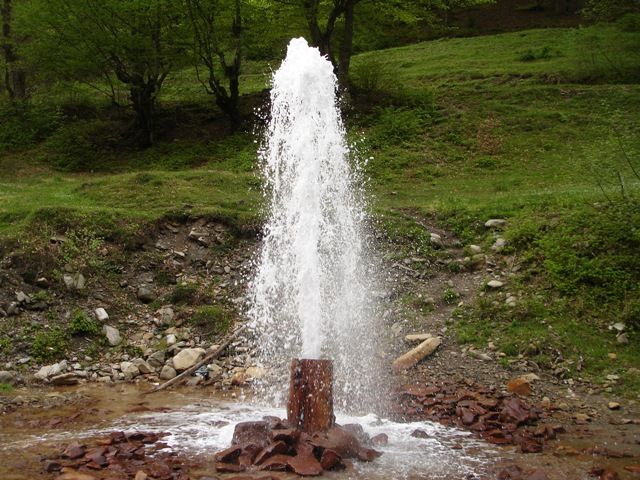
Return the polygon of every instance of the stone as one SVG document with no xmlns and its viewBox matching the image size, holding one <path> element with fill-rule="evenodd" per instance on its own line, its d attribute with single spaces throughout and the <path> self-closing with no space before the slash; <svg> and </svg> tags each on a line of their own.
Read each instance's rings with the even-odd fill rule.
<svg viewBox="0 0 640 480">
<path fill-rule="evenodd" d="M 83 473 L 77 472 L 66 472 L 61 475 L 56 477 L 55 480 L 97 480 L 97 478 L 91 475 Z"/>
<path fill-rule="evenodd" d="M 625 345 L 629 343 L 629 341 L 628 337 L 626 333 L 621 333 L 616 337 L 616 341 L 620 344 L 625 344 Z"/>
<path fill-rule="evenodd" d="M 514 378 L 507 382 L 507 391 L 518 394 L 518 395 L 527 396 L 531 394 L 532 388 L 533 377 L 529 377 L 525 375 L 518 377 Z M 539 379 L 535 374 L 531 374 L 537 379 Z"/>
<path fill-rule="evenodd" d="M 611 352 L 607 354 L 608 358 L 612 360 L 616 360 L 617 358 L 617 354 L 612 352 Z"/>
<path fill-rule="evenodd" d="M 235 427 L 231 445 L 239 445 L 252 444 L 256 445 L 261 449 L 267 447 L 270 442 L 269 430 L 270 431 L 268 422 L 264 421 L 250 421 L 238 423 Z"/>
<path fill-rule="evenodd" d="M 443 247 L 444 245 L 443 241 L 440 235 L 439 235 L 435 233 L 431 233 L 430 236 L 430 243 L 435 246 L 438 247 Z"/>
<path fill-rule="evenodd" d="M 482 252 L 482 247 L 472 244 L 470 245 L 469 246 L 469 251 L 473 254 L 478 254 Z"/>
<path fill-rule="evenodd" d="M 404 340 L 409 343 L 422 342 L 428 339 L 433 337 L 433 335 L 429 333 L 424 333 L 420 334 L 412 334 L 406 335 Z"/>
<path fill-rule="evenodd" d="M 542 400 L 541 403 L 541 407 L 545 409 L 550 409 L 551 407 L 551 402 L 550 398 L 545 396 Z"/>
<path fill-rule="evenodd" d="M 201 348 L 188 348 L 181 350 L 178 354 L 173 357 L 173 364 L 176 371 L 183 371 L 191 367 L 204 357 L 205 353 L 205 350 Z"/>
<path fill-rule="evenodd" d="M 106 337 L 110 346 L 116 346 L 120 344 L 122 340 L 120 333 L 117 329 L 108 325 L 103 325 L 103 333 Z"/>
<path fill-rule="evenodd" d="M 67 274 L 63 275 L 63 280 L 67 289 L 72 290 L 83 290 L 86 285 L 86 280 L 82 273 L 77 273 L 73 274 Z"/>
<path fill-rule="evenodd" d="M 100 308 L 96 308 L 94 312 L 98 321 L 104 322 L 108 320 L 109 316 L 105 309 L 102 307 L 98 307 Z"/>
<path fill-rule="evenodd" d="M 5 384 L 14 385 L 16 382 L 16 375 L 12 372 L 4 370 L 0 372 L 0 382 L 1 384 Z"/>
<path fill-rule="evenodd" d="M 10 316 L 15 315 L 19 313 L 19 303 L 14 301 L 15 302 L 10 302 L 7 308 L 6 312 L 7 316 Z"/>
<path fill-rule="evenodd" d="M 147 474 L 143 471 L 141 470 L 137 472 L 134 478 L 134 480 L 148 480 L 149 478 Z"/>
<path fill-rule="evenodd" d="M 29 303 L 31 299 L 29 299 L 31 298 L 22 291 L 18 291 L 17 293 L 16 291 L 16 299 L 18 302 L 19 303 Z"/>
<path fill-rule="evenodd" d="M 498 280 L 492 280 L 486 283 L 487 287 L 491 288 L 492 289 L 499 289 L 503 287 L 504 285 L 504 283 Z"/>
<path fill-rule="evenodd" d="M 175 317 L 175 312 L 171 306 L 163 306 L 155 312 L 159 321 L 161 326 L 165 326 L 170 325 L 174 321 Z"/>
<path fill-rule="evenodd" d="M 210 377 L 215 377 L 220 375 L 223 373 L 224 369 L 220 366 L 214 363 L 207 366 L 207 367 L 210 373 L 209 374 Z"/>
<path fill-rule="evenodd" d="M 58 363 L 53 364 L 41 367 L 39 371 L 34 375 L 36 379 L 43 380 L 47 380 L 53 376 L 59 375 L 62 371 L 61 365 Z"/>
<path fill-rule="evenodd" d="M 157 351 L 148 356 L 147 361 L 148 364 L 155 369 L 159 369 L 160 368 L 164 365 L 165 361 L 165 352 L 163 351 Z"/>
<path fill-rule="evenodd" d="M 498 228 L 503 226 L 507 223 L 506 220 L 502 219 L 489 219 L 484 224 L 486 228 Z"/>
<path fill-rule="evenodd" d="M 120 369 L 124 376 L 127 381 L 131 380 L 136 377 L 140 374 L 138 367 L 132 362 L 125 361 L 120 363 Z"/>
<path fill-rule="evenodd" d="M 621 408 L 621 404 L 617 402 L 611 401 L 607 405 L 610 410 L 618 410 Z"/>
<path fill-rule="evenodd" d="M 75 385 L 79 383 L 80 378 L 74 371 L 69 373 L 65 373 L 51 377 L 50 382 L 54 385 L 60 386 L 69 385 Z"/>
<path fill-rule="evenodd" d="M 177 376 L 177 373 L 175 369 L 168 365 L 164 365 L 160 373 L 160 379 L 165 380 L 169 380 Z"/>
<path fill-rule="evenodd" d="M 175 334 L 170 334 L 166 336 L 166 342 L 168 346 L 169 346 L 173 345 L 177 343 L 177 338 Z"/>
<path fill-rule="evenodd" d="M 47 278 L 45 277 L 40 277 L 36 279 L 36 286 L 37 286 L 41 288 L 46 288 L 49 286 L 49 282 Z"/>
<path fill-rule="evenodd" d="M 151 365 L 141 358 L 136 358 L 132 360 L 132 364 L 136 366 L 139 371 L 140 374 L 148 374 L 155 373 L 154 369 Z"/>
<path fill-rule="evenodd" d="M 619 332 L 623 332 L 621 331 L 625 330 L 626 326 L 625 324 L 621 322 L 618 322 L 612 325 L 613 330 L 614 329 L 618 331 Z"/>
<path fill-rule="evenodd" d="M 263 378 L 266 374 L 267 373 L 266 369 L 260 367 L 254 366 L 253 366 L 246 369 L 245 373 L 248 379 L 259 379 Z"/>
<path fill-rule="evenodd" d="M 508 243 L 505 238 L 499 237 L 495 240 L 495 241 L 491 248 L 493 251 L 498 252 L 502 251 L 504 248 Z"/>
<path fill-rule="evenodd" d="M 137 294 L 137 298 L 144 303 L 149 303 L 155 300 L 156 296 L 152 288 L 145 284 L 141 284 L 138 289 Z"/>
</svg>

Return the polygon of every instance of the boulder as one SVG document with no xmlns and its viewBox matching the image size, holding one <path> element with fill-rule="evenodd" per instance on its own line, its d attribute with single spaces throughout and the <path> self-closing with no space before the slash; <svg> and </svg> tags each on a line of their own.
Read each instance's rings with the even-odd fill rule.
<svg viewBox="0 0 640 480">
<path fill-rule="evenodd" d="M 16 381 L 16 375 L 12 372 L 4 370 L 0 372 L 0 383 L 5 384 L 14 385 Z"/>
<path fill-rule="evenodd" d="M 155 369 L 159 369 L 160 368 L 164 365 L 165 361 L 165 352 L 163 351 L 157 351 L 153 353 L 147 358 L 147 363 L 152 367 Z"/>
<path fill-rule="evenodd" d="M 110 346 L 116 346 L 120 344 L 122 340 L 119 331 L 115 328 L 108 325 L 103 325 L 103 332 L 106 337 Z"/>
<path fill-rule="evenodd" d="M 175 369 L 168 365 L 164 365 L 160 373 L 160 379 L 165 380 L 169 380 L 177 376 L 177 373 Z"/>
<path fill-rule="evenodd" d="M 147 374 L 154 373 L 155 371 L 153 367 L 151 365 L 141 358 L 136 358 L 132 360 L 132 364 L 138 368 L 140 374 Z"/>
<path fill-rule="evenodd" d="M 51 377 L 50 382 L 54 385 L 60 386 L 67 385 L 75 385 L 79 383 L 80 378 L 74 371 L 69 373 L 65 373 Z"/>
<path fill-rule="evenodd" d="M 173 364 L 176 371 L 183 371 L 191 367 L 204 357 L 205 353 L 205 350 L 201 348 L 186 348 L 173 357 Z"/>
<path fill-rule="evenodd" d="M 141 284 L 138 289 L 137 294 L 137 298 L 144 303 L 149 303 L 155 300 L 156 296 L 152 288 L 146 284 Z"/>
<path fill-rule="evenodd" d="M 54 376 L 59 375 L 62 371 L 61 365 L 58 363 L 53 364 L 41 367 L 39 371 L 34 375 L 37 379 L 45 381 Z"/>
<path fill-rule="evenodd" d="M 95 314 L 98 321 L 104 322 L 109 319 L 109 316 L 105 309 L 101 307 L 95 309 Z"/>
<path fill-rule="evenodd" d="M 506 220 L 502 219 L 489 219 L 484 224 L 486 228 L 498 228 L 503 226 L 507 223 Z"/>
<path fill-rule="evenodd" d="M 120 369 L 124 376 L 127 381 L 131 380 L 136 377 L 140 374 L 138 367 L 132 362 L 125 361 L 120 363 Z"/>
<path fill-rule="evenodd" d="M 175 318 L 175 312 L 171 306 L 164 306 L 155 312 L 155 313 L 159 321 L 161 326 L 165 326 L 171 324 Z"/>
</svg>

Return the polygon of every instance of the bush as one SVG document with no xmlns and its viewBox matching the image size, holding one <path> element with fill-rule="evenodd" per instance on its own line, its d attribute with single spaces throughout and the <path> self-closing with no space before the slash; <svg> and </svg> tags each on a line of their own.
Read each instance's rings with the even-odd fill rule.
<svg viewBox="0 0 640 480">
<path fill-rule="evenodd" d="M 47 105 L 20 103 L 0 104 L 0 139 L 0 151 L 9 150 L 15 150 L 27 147 L 41 141 L 50 135 L 60 126 L 63 115 L 57 108 Z"/>
<path fill-rule="evenodd" d="M 640 13 L 629 13 L 625 15 L 618 19 L 617 24 L 619 29 L 624 32 L 640 32 Z"/>
<path fill-rule="evenodd" d="M 69 325 L 68 330 L 71 335 L 95 335 L 99 333 L 101 329 L 99 324 L 82 310 L 75 310 L 72 315 L 72 319 Z"/>
<path fill-rule="evenodd" d="M 55 327 L 50 330 L 37 332 L 35 336 L 32 344 L 30 348 L 30 353 L 36 360 L 41 361 L 59 358 L 63 356 L 67 350 L 68 346 L 68 339 L 65 331 L 58 327 Z"/>
<path fill-rule="evenodd" d="M 189 321 L 194 325 L 204 329 L 211 329 L 213 334 L 219 334 L 227 332 L 231 324 L 232 316 L 224 307 L 217 305 L 211 305 L 198 308 Z"/>
</svg>

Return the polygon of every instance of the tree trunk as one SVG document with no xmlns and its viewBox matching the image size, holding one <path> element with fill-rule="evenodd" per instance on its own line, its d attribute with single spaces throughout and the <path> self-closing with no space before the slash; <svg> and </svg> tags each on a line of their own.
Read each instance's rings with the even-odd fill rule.
<svg viewBox="0 0 640 480">
<path fill-rule="evenodd" d="M 23 68 L 19 65 L 19 58 L 15 51 L 12 35 L 12 0 L 3 0 L 0 9 L 2 20 L 2 43 L 1 45 L 5 62 L 5 85 L 10 97 L 19 100 L 26 98 L 27 89 L 26 88 L 26 73 Z"/>
<path fill-rule="evenodd" d="M 354 10 L 355 4 L 353 1 L 349 1 L 346 5 L 344 14 L 345 20 L 343 39 L 340 46 L 339 59 L 339 63 L 337 71 L 337 75 L 340 87 L 343 92 L 347 90 L 349 85 L 349 79 L 348 77 L 352 52 L 354 25 Z"/>
<path fill-rule="evenodd" d="M 153 81 L 145 83 L 137 84 L 131 86 L 130 93 L 134 110 L 136 113 L 136 122 L 141 134 L 141 139 L 140 143 L 143 148 L 148 148 L 153 144 L 154 138 L 154 125 L 155 103 L 155 89 Z"/>
<path fill-rule="evenodd" d="M 333 426 L 335 422 L 333 411 L 332 382 L 332 362 L 328 360 L 294 359 L 291 363 L 291 374 L 289 396 L 287 408 L 289 427 L 298 429 L 308 433 L 327 430 Z"/>
</svg>

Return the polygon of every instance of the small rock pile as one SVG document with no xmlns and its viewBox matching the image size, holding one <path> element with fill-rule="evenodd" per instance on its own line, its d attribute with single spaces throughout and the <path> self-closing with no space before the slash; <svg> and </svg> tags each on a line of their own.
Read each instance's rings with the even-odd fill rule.
<svg viewBox="0 0 640 480">
<path fill-rule="evenodd" d="M 416 384 L 400 388 L 397 392 L 396 402 L 394 406 L 394 413 L 404 421 L 417 419 L 434 421 L 450 426 L 455 426 L 471 430 L 491 444 L 512 444 L 519 445 L 523 453 L 533 453 L 542 451 L 544 440 L 555 438 L 556 434 L 564 431 L 562 427 L 544 425 L 526 428 L 541 418 L 542 411 L 516 396 L 496 394 L 490 389 L 472 385 L 465 388 L 455 384 L 444 383 L 437 385 Z"/>
<path fill-rule="evenodd" d="M 360 425 L 354 424 L 340 426 L 336 425 L 328 430 L 311 434 L 289 428 L 286 422 L 276 417 L 267 417 L 262 421 L 239 423 L 235 429 L 231 447 L 215 454 L 216 470 L 221 473 L 235 473 L 247 471 L 290 471 L 299 475 L 310 476 L 320 475 L 323 471 L 344 469 L 350 466 L 348 459 L 357 459 L 363 461 L 371 461 L 382 454 L 370 447 L 377 441 L 368 437 Z"/>
<path fill-rule="evenodd" d="M 63 448 L 58 454 L 44 460 L 44 470 L 49 473 L 57 474 L 56 480 L 95 480 L 99 478 L 120 479 L 125 480 L 129 479 L 144 480 L 150 479 L 163 480 L 188 480 L 189 478 L 184 470 L 184 464 L 173 452 L 165 451 L 167 445 L 159 440 L 169 434 L 163 433 L 134 432 L 126 433 L 118 431 L 110 433 L 107 437 L 98 439 L 93 446 L 82 445 L 77 443 L 70 444 Z"/>
</svg>

